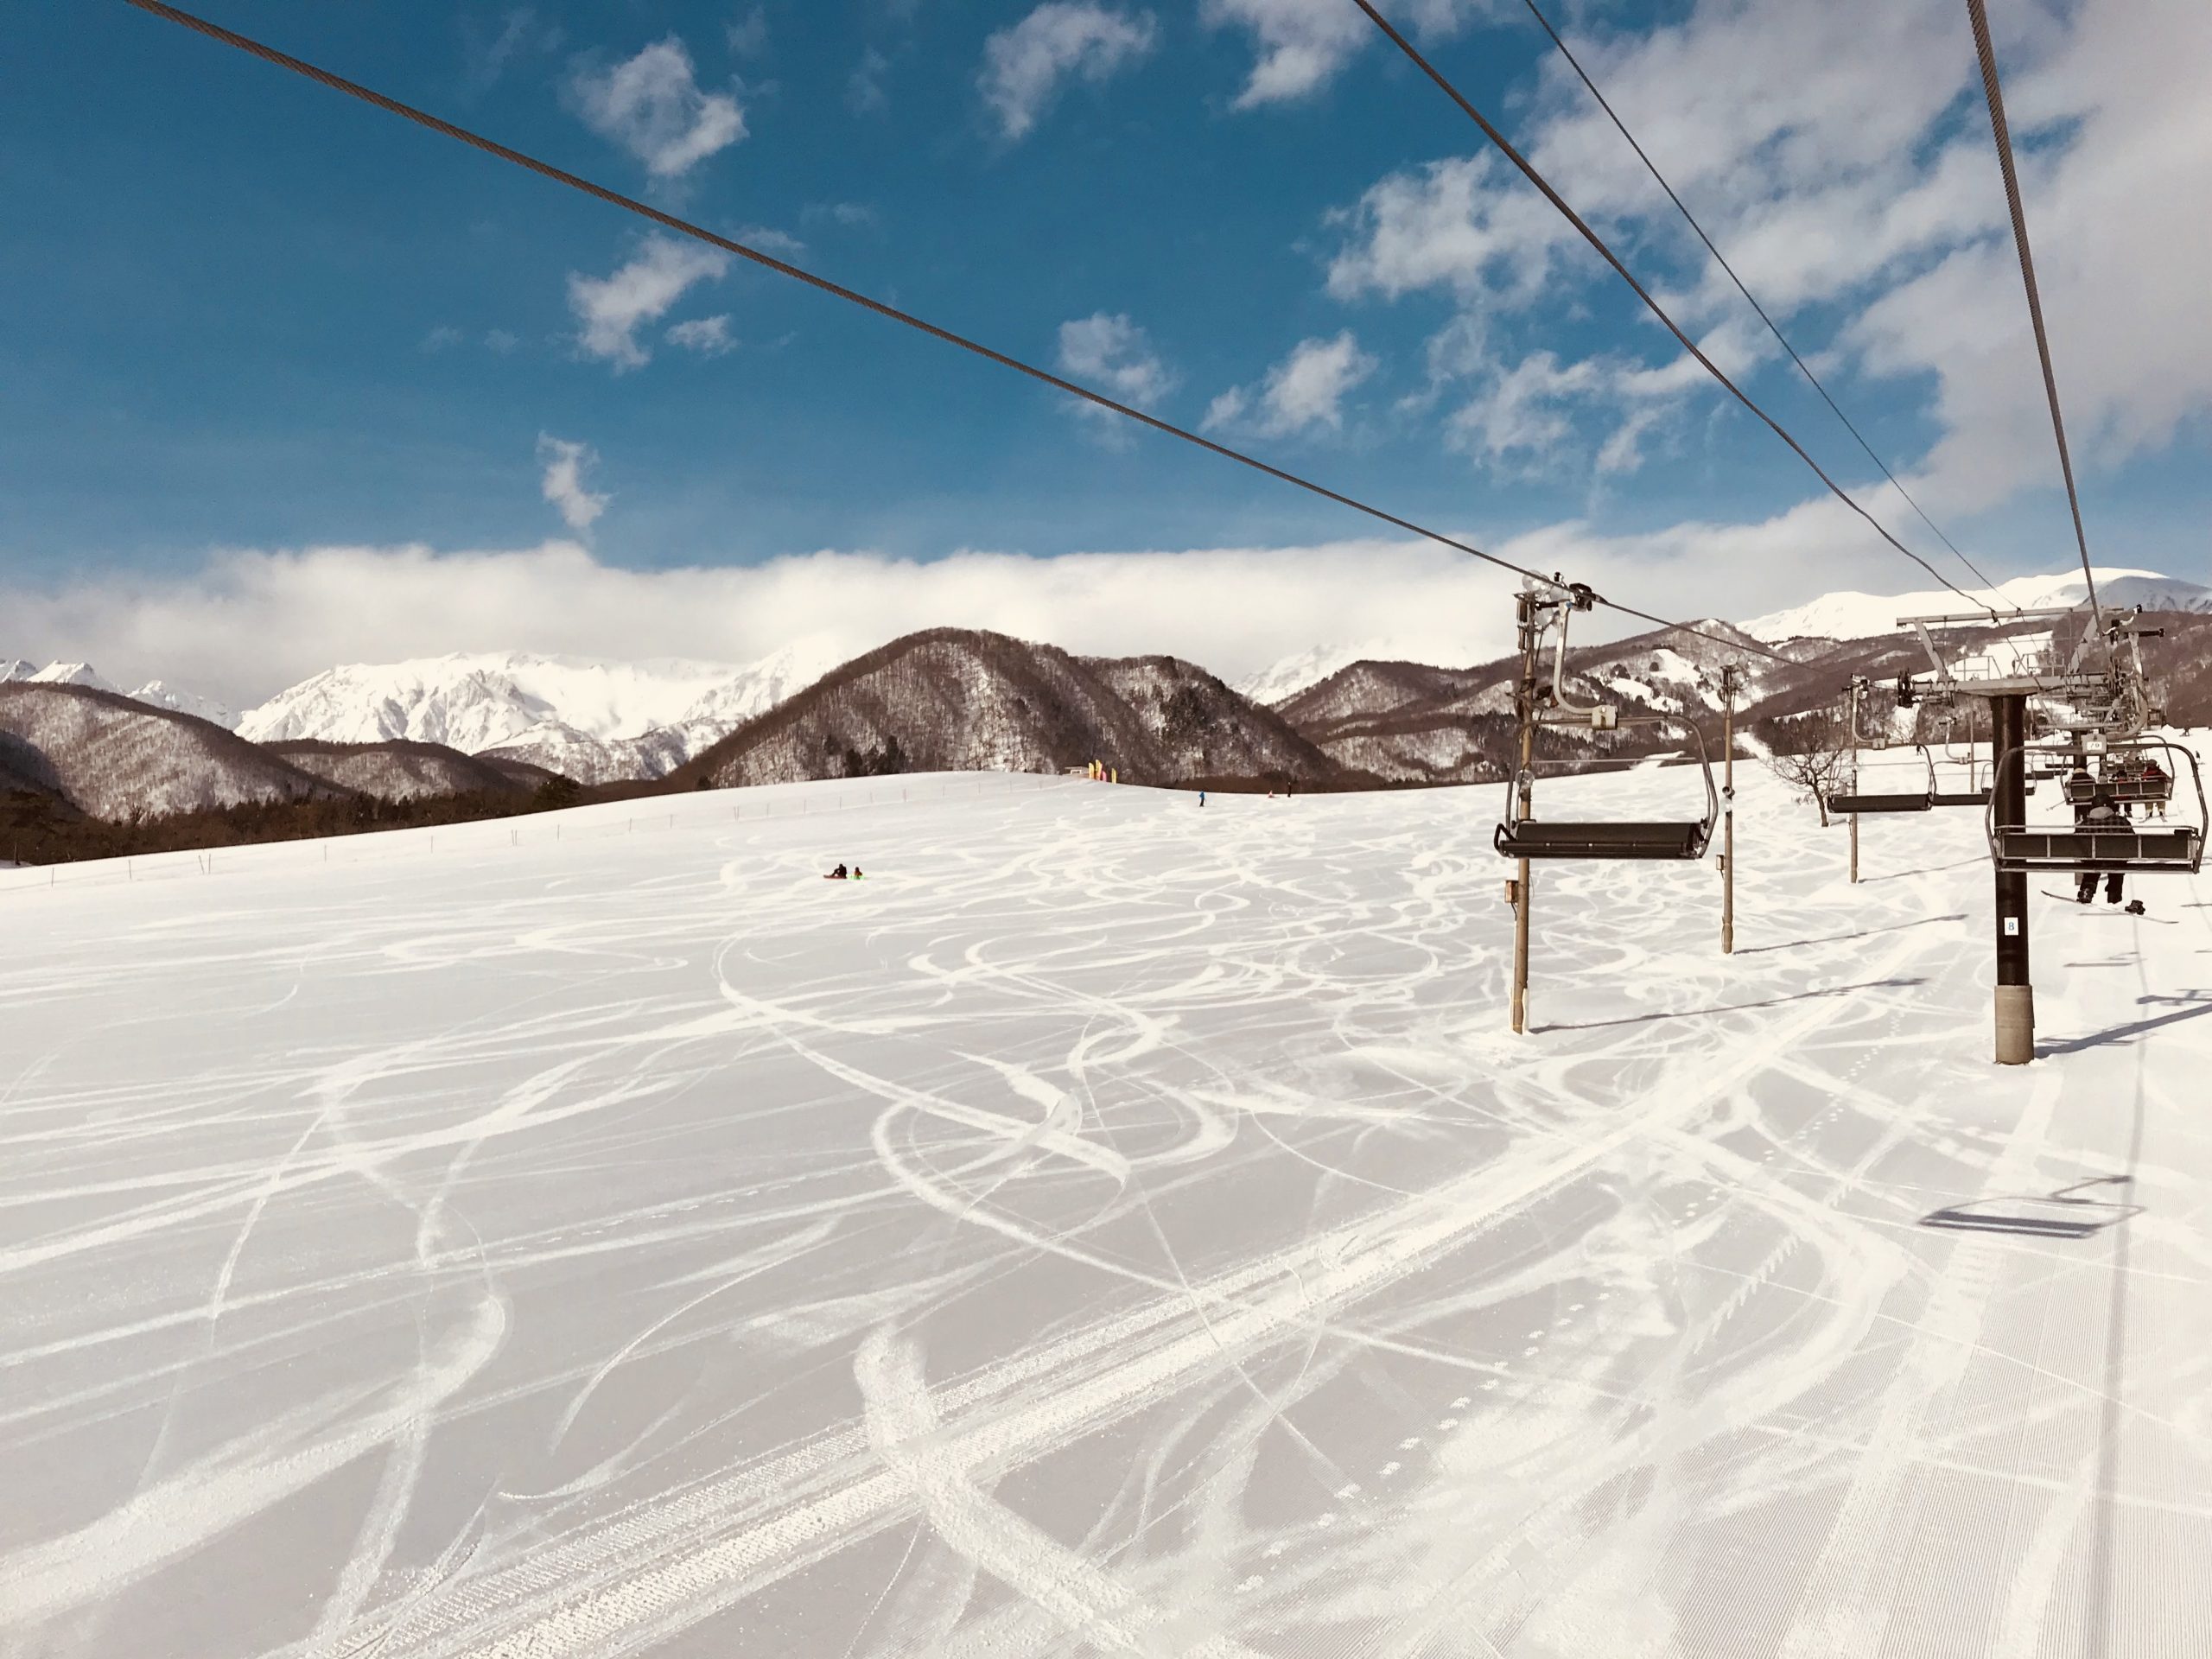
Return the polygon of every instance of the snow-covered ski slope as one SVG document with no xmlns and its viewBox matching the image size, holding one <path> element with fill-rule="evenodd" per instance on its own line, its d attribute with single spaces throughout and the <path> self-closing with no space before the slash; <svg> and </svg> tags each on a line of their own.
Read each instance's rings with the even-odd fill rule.
<svg viewBox="0 0 2212 1659">
<path fill-rule="evenodd" d="M 10 948 L 0 976 L 0 1651 L 75 1656 L 864 1655 L 2183 1656 L 2212 1643 L 2212 887 L 2146 882 L 2149 919 L 2036 901 L 2043 1058 L 2019 1071 L 1989 1065 L 1990 881 L 1972 811 L 1865 823 L 1863 885 L 1843 882 L 1844 838 L 1744 767 L 1738 955 L 1719 957 L 1712 868 L 1539 867 L 1533 1034 L 1503 1030 L 1510 926 L 1490 836 L 1497 791 L 1211 799 L 1056 779 L 893 779 L 702 795 L 493 824 L 221 855 L 0 880 Z M 1543 789 L 1539 804 L 1645 813 L 1695 790 L 1687 772 L 1649 769 Z"/>
</svg>

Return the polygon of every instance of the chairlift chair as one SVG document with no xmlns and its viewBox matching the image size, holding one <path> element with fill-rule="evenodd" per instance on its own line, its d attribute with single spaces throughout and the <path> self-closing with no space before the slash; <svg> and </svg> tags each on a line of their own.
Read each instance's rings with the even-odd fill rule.
<svg viewBox="0 0 2212 1659">
<path fill-rule="evenodd" d="M 2127 774 L 2131 763 L 2139 767 L 2152 749 L 2168 746 L 2154 741 L 2107 742 L 2095 775 L 2069 770 L 2064 777 L 2064 794 L 2069 805 L 2085 804 L 2102 791 L 2118 805 L 2164 804 L 2171 800 L 2174 778 L 2171 770 L 2163 768 L 2159 776 L 2149 778 Z"/>
<path fill-rule="evenodd" d="M 1703 858 L 1719 817 L 1721 804 L 1705 741 L 1694 722 L 1685 718 L 1679 722 L 1688 728 L 1696 749 L 1706 798 L 1705 814 L 1696 820 L 1617 821 L 1538 819 L 1520 816 L 1522 785 L 1533 781 L 1528 771 L 1517 773 L 1509 784 L 1506 813 L 1494 834 L 1497 852 L 1508 858 L 1693 861 Z M 1562 609 L 1549 700 L 1552 708 L 1569 718 L 1546 723 L 1587 725 L 1592 731 L 1611 731 L 1624 724 L 1668 724 L 1673 717 L 1659 715 L 1621 719 L 1615 705 L 1575 703 L 1565 691 L 1564 663 L 1567 648 L 1567 612 Z"/>
<path fill-rule="evenodd" d="M 1853 792 L 1834 795 L 1827 799 L 1827 810 L 1832 814 L 1872 814 L 1926 811 L 1938 803 L 1934 763 L 1924 746 L 1916 746 L 1928 772 L 1926 789 L 1910 792 Z"/>
<path fill-rule="evenodd" d="M 1938 779 L 1931 787 L 1930 801 L 1933 807 L 1986 807 L 1991 798 L 1988 786 L 1971 787 L 1963 791 L 1945 791 Z M 1970 785 L 1979 771 L 1974 745 L 1970 737 L 1966 744 L 1964 755 L 1955 754 L 1955 720 L 1947 714 L 1943 727 L 1942 741 L 1944 764 L 1967 767 Z M 1929 753 L 1925 744 L 1921 745 L 1923 753 Z M 1930 753 L 1931 771 L 1934 756 Z"/>
<path fill-rule="evenodd" d="M 1986 786 L 1964 790 L 1945 791 L 1935 775 L 1932 753 L 1930 759 L 1931 787 L 1929 799 L 1932 807 L 1986 807 L 1992 798 L 1990 787 Z M 1947 741 L 1945 760 L 1950 760 L 1949 746 Z M 1925 755 L 1929 752 L 1923 744 L 1921 748 Z"/>
<path fill-rule="evenodd" d="M 2197 822 L 2150 827 L 2120 818 L 2100 823 L 2075 823 L 2062 825 L 2035 825 L 1999 822 L 1994 794 L 1986 816 L 1986 831 L 1993 865 L 2001 873 L 2139 874 L 2198 874 L 2203 860 L 2207 815 L 2201 768 L 2192 751 L 2162 740 L 2144 740 L 2126 745 L 2132 751 L 2164 750 L 2171 760 L 2165 766 L 2169 785 L 2186 767 L 2197 803 Z M 1999 758 L 1994 778 L 2000 791 L 2008 769 L 2025 766 L 2028 752 L 2016 747 Z"/>
<path fill-rule="evenodd" d="M 1499 854 L 1509 858 L 1665 861 L 1693 861 L 1703 858 L 1719 817 L 1720 803 L 1705 741 L 1694 722 L 1685 721 L 1696 747 L 1706 796 L 1706 812 L 1699 820 L 1612 821 L 1522 818 L 1519 815 L 1520 779 L 1510 785 L 1506 818 L 1497 827 L 1493 842 Z"/>
</svg>

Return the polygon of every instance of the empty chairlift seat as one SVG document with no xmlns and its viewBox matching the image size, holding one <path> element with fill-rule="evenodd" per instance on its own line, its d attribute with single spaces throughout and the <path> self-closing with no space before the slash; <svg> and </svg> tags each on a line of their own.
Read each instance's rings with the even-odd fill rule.
<svg viewBox="0 0 2212 1659">
<path fill-rule="evenodd" d="M 1508 857 L 1535 859 L 1554 858 L 1694 861 L 1702 857 L 1709 842 L 1710 826 L 1703 821 L 1611 822 L 1522 820 L 1498 825 L 1493 842 L 1498 852 Z"/>
<path fill-rule="evenodd" d="M 1510 858 L 1693 861 L 1703 858 L 1719 817 L 1719 799 L 1702 735 L 1689 723 L 1707 798 L 1705 816 L 1694 820 L 1606 821 L 1519 817 L 1517 785 L 1509 785 L 1507 817 L 1496 829 L 1493 845 L 1501 855 Z"/>
<path fill-rule="evenodd" d="M 1830 796 L 1827 810 L 1833 815 L 1902 813 L 1927 811 L 1936 804 L 1936 779 L 1932 760 L 1924 749 L 1916 746 L 1926 771 L 1925 786 L 1910 791 L 1851 791 Z"/>
<path fill-rule="evenodd" d="M 1831 814 L 1867 814 L 1927 811 L 1936 801 L 1932 791 L 1911 793 L 1881 793 L 1841 794 L 1830 797 L 1827 804 Z"/>
</svg>

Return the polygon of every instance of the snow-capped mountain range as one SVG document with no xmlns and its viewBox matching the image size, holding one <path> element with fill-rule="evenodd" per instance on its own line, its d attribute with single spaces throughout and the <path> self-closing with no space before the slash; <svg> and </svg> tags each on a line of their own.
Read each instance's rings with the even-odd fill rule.
<svg viewBox="0 0 2212 1659">
<path fill-rule="evenodd" d="M 1892 632 L 1901 616 L 1957 615 L 1972 609 L 1958 593 L 1937 589 L 1885 597 L 1844 590 L 1740 624 L 1745 632 L 1770 645 L 1794 638 L 1867 639 Z M 2144 608 L 2162 611 L 2212 613 L 2212 588 L 2144 569 L 2093 567 L 2100 603 L 2109 609 Z M 1965 592 L 2001 615 L 2015 610 L 2077 607 L 2087 602 L 2087 581 L 2079 570 L 2016 578 L 1987 589 L 1967 585 Z"/>
<path fill-rule="evenodd" d="M 36 683 L 78 685 L 101 691 L 119 692 L 119 688 L 113 686 L 87 664 L 56 662 L 41 669 L 22 659 L 0 659 L 0 683 L 17 681 Z M 213 700 L 171 688 L 157 678 L 126 694 L 134 700 L 196 716 L 234 730 L 240 720 L 235 713 Z"/>
<path fill-rule="evenodd" d="M 308 739 L 367 744 L 398 739 L 439 743 L 468 753 L 493 753 L 542 765 L 588 783 L 618 778 L 658 778 L 836 665 L 837 655 L 817 642 L 799 641 L 752 665 L 736 666 L 677 660 L 617 663 L 517 652 L 454 655 L 386 664 L 353 664 L 325 671 L 245 714 L 238 727 L 241 735 L 263 743 Z"/>
<path fill-rule="evenodd" d="M 587 783 L 664 778 L 756 716 L 809 688 L 843 661 L 843 654 L 819 638 L 797 641 L 759 662 L 741 665 L 672 660 L 631 663 L 513 652 L 458 654 L 396 663 L 340 666 L 315 675 L 244 714 L 155 680 L 127 694 L 136 701 L 207 719 L 251 741 L 371 744 L 406 739 L 543 767 Z M 1891 635 L 1900 615 L 1958 613 L 1968 607 L 1959 594 L 1939 590 L 1883 596 L 1841 591 L 1740 624 L 1745 634 L 1771 644 L 1796 639 L 1859 642 Z M 1383 639 L 1308 647 L 1236 683 L 1249 702 L 1319 721 L 1324 712 L 1300 701 L 1355 664 L 1419 663 L 1416 656 Z M 2099 597 L 2107 606 L 2212 613 L 2212 588 L 2141 569 L 2097 569 Z M 1974 594 L 1994 612 L 2082 604 L 2086 584 L 2079 572 L 2019 577 Z M 1657 658 L 1635 664 L 1637 684 L 1610 684 L 1612 691 L 1664 709 L 1686 695 L 1710 701 L 1699 671 L 1687 664 L 1678 673 Z M 87 664 L 0 659 L 0 679 L 118 690 Z M 1332 692 L 1328 720 L 1376 714 L 1366 682 L 1344 681 Z M 1446 711 L 1453 721 L 1475 711 L 1455 704 Z M 1450 665 L 1450 676 L 1474 675 L 1477 669 Z"/>
</svg>

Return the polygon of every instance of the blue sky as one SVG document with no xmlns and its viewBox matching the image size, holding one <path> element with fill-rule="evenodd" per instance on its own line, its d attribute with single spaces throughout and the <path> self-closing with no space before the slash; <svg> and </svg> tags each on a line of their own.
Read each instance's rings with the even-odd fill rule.
<svg viewBox="0 0 2212 1659">
<path fill-rule="evenodd" d="M 827 549 L 918 562 L 957 554 L 1308 548 L 1368 532 L 1357 518 L 1155 437 L 1116 433 L 1017 378 L 758 270 L 720 270 L 617 213 L 106 0 L 20 9 L 0 72 L 0 562 L 48 637 L 0 640 L 22 654 L 161 650 L 159 626 L 99 595 L 152 588 L 186 601 L 239 581 L 238 556 L 416 545 L 455 559 L 575 538 L 610 570 L 769 568 Z M 1058 0 L 1045 6 L 928 0 L 515 6 L 205 0 L 211 18 L 1007 349 L 1127 391 L 1162 414 L 1484 543 L 1580 550 L 1629 599 L 1700 613 L 1845 586 L 1925 587 L 1917 571 L 1811 501 L 1817 486 L 1778 444 L 1692 375 L 1628 295 L 1344 0 Z M 1986 136 L 1958 7 L 1901 3 L 1846 36 L 1813 4 L 1760 2 L 1563 12 L 1607 89 L 1875 442 L 1991 575 L 2057 567 L 2071 552 Z M 2202 27 L 2155 39 L 2114 3 L 2020 19 L 2004 43 L 2098 558 L 2211 577 L 2200 531 L 2210 365 L 2155 336 L 2195 311 L 2109 224 L 2176 187 L 2126 160 L 2146 133 L 2202 139 L 2185 93 Z M 1518 7 L 1408 0 L 1392 6 L 1474 99 L 1531 148 L 1745 382 L 1854 487 L 1873 470 L 1764 340 Z M 1728 573 L 1698 568 L 1696 525 L 1767 530 Z M 1891 495 L 1866 499 L 1911 544 L 1948 557 Z M 363 639 L 360 651 L 484 643 L 474 633 Z M 2171 97 L 2120 96 L 2147 64 Z M 1283 653 L 1316 643 L 1311 621 L 1286 620 Z"/>
</svg>

